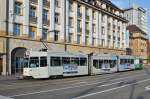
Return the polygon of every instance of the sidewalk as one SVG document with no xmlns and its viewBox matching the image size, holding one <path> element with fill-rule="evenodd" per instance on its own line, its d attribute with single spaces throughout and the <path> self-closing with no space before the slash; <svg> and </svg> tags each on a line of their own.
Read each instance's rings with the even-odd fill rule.
<svg viewBox="0 0 150 99">
<path fill-rule="evenodd" d="M 0 75 L 0 81 L 3 80 L 16 80 L 17 79 L 16 76 L 17 75 L 5 76 Z M 0 99 L 1 99 L 1 98 L 0 97 Z"/>
<path fill-rule="evenodd" d="M 0 95 L 0 99 L 14 99 L 12 98 L 11 98 L 3 96 Z"/>
</svg>

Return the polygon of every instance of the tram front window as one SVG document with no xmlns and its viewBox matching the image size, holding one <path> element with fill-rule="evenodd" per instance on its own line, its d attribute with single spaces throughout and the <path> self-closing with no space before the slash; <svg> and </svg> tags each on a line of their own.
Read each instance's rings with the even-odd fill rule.
<svg viewBox="0 0 150 99">
<path fill-rule="evenodd" d="M 29 66 L 30 68 L 34 68 L 39 67 L 39 58 L 37 57 L 30 57 Z"/>
<path fill-rule="evenodd" d="M 29 66 L 28 65 L 29 59 L 28 58 L 24 58 L 24 68 L 28 68 Z"/>
</svg>

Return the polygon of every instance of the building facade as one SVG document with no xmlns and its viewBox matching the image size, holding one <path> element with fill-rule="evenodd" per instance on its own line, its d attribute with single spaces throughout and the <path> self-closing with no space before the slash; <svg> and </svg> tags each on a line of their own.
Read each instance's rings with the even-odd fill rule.
<svg viewBox="0 0 150 99">
<path fill-rule="evenodd" d="M 130 8 L 123 10 L 125 11 L 125 15 L 124 13 L 126 19 L 129 21 L 128 25 L 135 25 L 140 28 L 140 29 L 146 33 L 148 33 L 148 17 L 147 10 L 141 7 L 137 6 L 134 6 Z"/>
<path fill-rule="evenodd" d="M 107 0 L 0 0 L 0 4 L 7 2 L 8 5 L 6 7 L 8 10 L 8 21 L 5 21 L 9 24 L 6 27 L 8 28 L 8 32 L 4 31 L 7 35 L 3 36 L 7 39 L 7 45 L 6 49 L 8 54 L 5 56 L 8 56 L 8 66 L 2 66 L 7 67 L 3 72 L 3 74 L 12 74 L 16 73 L 21 72 L 22 68 L 22 59 L 26 50 L 38 50 L 43 49 L 45 44 L 49 51 L 61 51 L 78 52 L 82 52 L 87 54 L 92 53 L 103 53 L 107 54 L 111 53 L 118 54 L 125 54 L 126 48 L 128 46 L 127 41 L 126 30 L 127 20 L 123 18 L 124 12 L 109 1 Z"/>
<path fill-rule="evenodd" d="M 147 51 L 148 46 L 147 41 L 148 43 L 147 33 L 144 32 L 139 28 L 135 25 L 131 25 L 126 28 L 129 30 L 130 35 L 130 39 L 129 42 L 130 40 L 129 46 L 131 49 L 131 55 L 133 55 L 141 58 L 144 59 L 144 63 L 147 63 L 147 56 L 148 58 Z"/>
</svg>

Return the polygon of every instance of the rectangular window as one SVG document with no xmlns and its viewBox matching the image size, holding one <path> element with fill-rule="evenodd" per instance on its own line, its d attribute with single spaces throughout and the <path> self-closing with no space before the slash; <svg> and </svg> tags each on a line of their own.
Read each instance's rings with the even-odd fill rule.
<svg viewBox="0 0 150 99">
<path fill-rule="evenodd" d="M 20 30 L 21 32 L 20 28 L 20 24 L 14 24 L 14 30 L 13 35 L 16 36 L 20 36 Z"/>
<path fill-rule="evenodd" d="M 48 21 L 48 10 L 43 9 L 43 19 L 44 21 Z"/>
<path fill-rule="evenodd" d="M 55 13 L 55 22 L 56 24 L 60 24 L 60 14 L 59 13 Z"/>
<path fill-rule="evenodd" d="M 51 66 L 61 66 L 61 58 L 59 57 L 51 57 L 50 60 Z"/>
<path fill-rule="evenodd" d="M 69 64 L 70 64 L 70 57 L 62 57 L 62 65 Z"/>
<path fill-rule="evenodd" d="M 87 58 L 80 58 L 80 66 L 86 66 L 87 64 Z"/>
<path fill-rule="evenodd" d="M 77 37 L 77 44 L 80 44 L 81 39 L 81 35 L 78 34 Z"/>
<path fill-rule="evenodd" d="M 59 31 L 55 31 L 54 36 L 54 41 L 58 41 L 59 37 Z"/>
<path fill-rule="evenodd" d="M 40 57 L 40 67 L 46 67 L 47 65 L 47 57 Z"/>
<path fill-rule="evenodd" d="M 73 1 L 71 0 L 69 0 L 69 11 L 73 12 L 71 11 L 73 11 Z"/>
<path fill-rule="evenodd" d="M 88 35 L 87 37 L 86 35 L 85 41 L 85 45 L 88 45 L 89 39 Z"/>
<path fill-rule="evenodd" d="M 74 64 L 79 66 L 79 58 L 73 57 L 72 57 L 70 61 L 72 65 L 73 64 Z"/>
<path fill-rule="evenodd" d="M 71 33 L 69 33 L 68 40 L 69 43 L 73 42 L 72 41 L 73 34 Z"/>
<path fill-rule="evenodd" d="M 60 5 L 61 0 L 55 0 L 55 5 L 56 7 L 60 7 L 61 3 Z"/>
<path fill-rule="evenodd" d="M 101 69 L 103 64 L 103 60 L 99 60 L 99 68 Z"/>
<path fill-rule="evenodd" d="M 98 64 L 98 60 L 93 60 L 93 66 L 98 69 L 99 68 Z"/>
<path fill-rule="evenodd" d="M 29 38 L 35 38 L 36 30 L 36 28 L 34 27 L 30 27 L 29 32 Z"/>
<path fill-rule="evenodd" d="M 105 34 L 105 30 L 103 26 L 101 29 L 101 32 L 103 36 Z"/>
<path fill-rule="evenodd" d="M 72 27 L 73 27 L 73 18 L 69 18 L 69 26 Z"/>
<path fill-rule="evenodd" d="M 42 39 L 45 40 L 47 40 L 48 30 L 49 29 L 43 29 L 42 35 Z"/>
<path fill-rule="evenodd" d="M 21 15 L 21 9 L 22 3 L 18 2 L 15 2 L 15 14 L 17 15 Z"/>
<path fill-rule="evenodd" d="M 32 6 L 30 6 L 30 10 L 29 13 L 30 17 L 36 17 L 36 7 Z"/>
<path fill-rule="evenodd" d="M 30 68 L 34 68 L 39 67 L 39 58 L 37 57 L 30 57 L 29 66 Z"/>
</svg>

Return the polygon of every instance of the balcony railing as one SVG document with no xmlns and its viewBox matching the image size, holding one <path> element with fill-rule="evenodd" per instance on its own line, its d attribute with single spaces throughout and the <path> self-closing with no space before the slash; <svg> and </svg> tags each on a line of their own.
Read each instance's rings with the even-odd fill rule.
<svg viewBox="0 0 150 99">
<path fill-rule="evenodd" d="M 30 22 L 33 23 L 37 23 L 37 17 L 30 16 L 29 19 Z"/>
<path fill-rule="evenodd" d="M 37 4 L 38 4 L 38 0 L 30 0 L 30 3 Z"/>
</svg>

